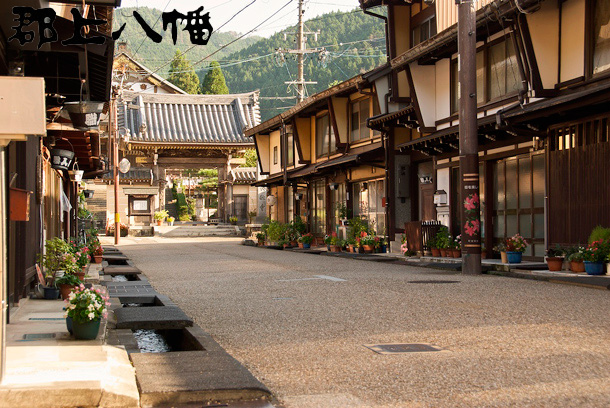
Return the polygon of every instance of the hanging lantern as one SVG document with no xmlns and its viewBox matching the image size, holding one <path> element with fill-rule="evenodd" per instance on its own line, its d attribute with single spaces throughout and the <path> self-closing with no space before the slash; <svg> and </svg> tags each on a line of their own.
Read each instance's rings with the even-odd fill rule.
<svg viewBox="0 0 610 408">
<path fill-rule="evenodd" d="M 63 107 L 66 109 L 75 128 L 85 131 L 93 129 L 98 129 L 98 127 L 103 109 L 104 103 L 102 102 L 82 101 L 84 102 L 66 102 Z"/>
<path fill-rule="evenodd" d="M 74 157 L 74 152 L 69 150 L 61 149 L 51 149 L 50 153 L 51 157 L 51 167 L 58 170 L 68 170 L 72 165 Z"/>
<path fill-rule="evenodd" d="M 79 169 L 78 165 L 79 164 L 75 161 L 73 170 L 69 170 L 68 173 L 71 181 L 76 182 L 78 182 L 82 181 L 82 176 L 83 178 L 84 171 Z"/>
</svg>

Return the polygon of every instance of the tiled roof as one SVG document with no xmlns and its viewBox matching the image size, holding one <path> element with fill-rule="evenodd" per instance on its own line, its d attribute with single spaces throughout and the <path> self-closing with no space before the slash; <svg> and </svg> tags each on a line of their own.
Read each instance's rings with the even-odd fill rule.
<svg viewBox="0 0 610 408">
<path fill-rule="evenodd" d="M 119 128 L 128 128 L 130 142 L 187 144 L 192 145 L 203 144 L 207 145 L 240 144 L 252 144 L 251 139 L 244 138 L 244 128 L 258 125 L 260 121 L 258 91 L 242 94 L 206 95 L 155 94 L 126 91 L 123 94 L 123 103 L 119 105 L 118 116 Z"/>
<path fill-rule="evenodd" d="M 256 167 L 239 167 L 231 170 L 233 177 L 233 182 L 237 183 L 249 184 L 257 181 L 257 174 Z"/>
<path fill-rule="evenodd" d="M 119 172 L 119 179 L 122 181 L 154 181 L 154 176 L 153 171 L 149 168 L 131 168 L 127 173 L 123 173 Z M 103 178 L 105 180 L 111 180 L 114 176 L 113 168 L 114 167 L 110 166 L 110 172 L 104 175 Z"/>
</svg>

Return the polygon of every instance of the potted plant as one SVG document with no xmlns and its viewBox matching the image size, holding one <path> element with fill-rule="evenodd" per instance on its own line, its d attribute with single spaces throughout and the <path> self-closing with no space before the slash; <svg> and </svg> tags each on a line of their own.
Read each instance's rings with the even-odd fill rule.
<svg viewBox="0 0 610 408">
<path fill-rule="evenodd" d="M 68 267 L 71 272 L 76 266 L 75 261 L 71 253 L 71 248 L 69 244 L 60 238 L 45 241 L 45 253 L 39 255 L 39 263 L 44 267 L 45 285 L 44 290 L 46 299 L 57 299 L 59 295 L 59 290 L 56 286 L 55 279 L 59 271 L 67 267 Z M 71 258 L 72 262 L 68 263 Z"/>
<path fill-rule="evenodd" d="M 238 218 L 235 216 L 231 216 L 229 217 L 229 221 L 232 225 L 236 225 L 238 221 Z"/>
<path fill-rule="evenodd" d="M 348 212 L 347 208 L 345 204 L 339 203 L 337 206 L 338 216 L 340 223 L 341 226 L 345 226 L 348 224 L 347 221 Z"/>
<path fill-rule="evenodd" d="M 174 224 L 175 218 L 171 216 L 168 216 L 166 220 L 169 226 L 173 226 Z"/>
<path fill-rule="evenodd" d="M 88 340 L 95 339 L 98 335 L 101 318 L 106 317 L 109 297 L 98 289 L 87 289 L 82 283 L 78 289 L 72 292 L 66 301 L 67 303 L 66 309 L 67 313 L 66 317 L 72 320 L 72 325 L 73 333 L 76 339 Z"/>
<path fill-rule="evenodd" d="M 89 257 L 88 253 L 89 249 L 88 247 L 82 247 L 80 250 L 73 254 L 74 259 L 77 267 L 77 269 L 74 273 L 80 278 L 78 279 L 84 280 L 85 275 L 87 266 L 89 262 Z M 69 260 L 66 262 L 70 263 L 71 261 Z"/>
<path fill-rule="evenodd" d="M 451 255 L 448 255 L 447 250 L 450 246 L 451 238 L 447 226 L 441 226 L 435 236 L 435 243 L 440 252 L 440 257 L 446 257 Z"/>
<path fill-rule="evenodd" d="M 528 245 L 526 240 L 519 234 L 515 234 L 513 237 L 509 237 L 506 241 L 506 252 L 508 260 L 508 263 L 520 263 L 522 260 L 522 255 Z"/>
<path fill-rule="evenodd" d="M 580 247 L 576 252 L 571 253 L 568 257 L 570 264 L 570 268 L 572 272 L 576 273 L 580 273 L 585 272 L 584 255 L 584 248 Z"/>
<path fill-rule="evenodd" d="M 496 252 L 500 254 L 501 258 L 501 263 L 506 264 L 504 263 L 508 263 L 508 259 L 506 251 L 506 246 L 504 242 L 502 242 L 498 244 L 493 248 L 494 252 Z"/>
<path fill-rule="evenodd" d="M 364 253 L 373 253 L 376 241 L 375 240 L 376 237 L 374 235 L 370 235 L 363 231 L 361 234 L 360 239 L 360 243 L 363 247 Z"/>
<path fill-rule="evenodd" d="M 333 252 L 341 252 L 340 240 L 337 235 L 335 231 L 331 234 L 330 243 L 330 251 Z"/>
<path fill-rule="evenodd" d="M 257 211 L 250 211 L 248 212 L 249 224 L 252 224 L 253 220 L 257 215 Z"/>
<path fill-rule="evenodd" d="M 266 236 L 264 232 L 258 232 L 256 235 L 257 240 L 258 244 L 258 246 L 263 246 Z"/>
<path fill-rule="evenodd" d="M 308 233 L 301 236 L 300 239 L 304 249 L 308 249 L 310 248 L 314 238 L 313 234 L 309 233 Z"/>
<path fill-rule="evenodd" d="M 355 253 L 356 251 L 355 249 L 357 244 L 356 241 L 356 239 L 352 237 L 351 237 L 346 240 L 349 252 L 351 253 Z"/>
<path fill-rule="evenodd" d="M 601 275 L 605 274 L 604 262 L 609 254 L 608 247 L 609 241 L 598 240 L 591 243 L 585 248 L 584 252 L 584 256 L 585 270 L 587 274 L 592 275 Z"/>
<path fill-rule="evenodd" d="M 487 251 L 484 245 L 482 245 L 481 248 L 481 258 L 483 259 L 487 259 Z"/>
<path fill-rule="evenodd" d="M 561 271 L 562 269 L 565 254 L 565 250 L 558 244 L 554 248 L 550 248 L 546 250 L 547 255 L 546 260 L 550 271 Z"/>
<path fill-rule="evenodd" d="M 59 287 L 61 298 L 64 300 L 68 299 L 70 293 L 79 286 L 83 282 L 74 274 L 66 273 L 60 277 L 56 278 L 56 283 Z"/>
<path fill-rule="evenodd" d="M 434 237 L 429 238 L 427 243 L 426 245 L 429 250 L 432 257 L 440 257 L 441 255 L 440 250 L 438 247 L 438 243 L 435 235 Z"/>
<path fill-rule="evenodd" d="M 387 242 L 385 238 L 383 237 L 378 237 L 379 239 L 376 249 L 377 249 L 379 253 L 387 253 Z"/>
<path fill-rule="evenodd" d="M 461 256 L 461 235 L 459 235 L 452 241 L 451 245 L 451 249 L 453 258 L 460 258 Z"/>
<path fill-rule="evenodd" d="M 155 211 L 154 215 L 153 217 L 157 224 L 157 226 L 161 226 L 163 221 L 169 216 L 167 215 L 169 215 L 167 210 L 162 210 L 158 211 Z"/>
<path fill-rule="evenodd" d="M 324 243 L 327 247 L 327 251 L 330 251 L 331 240 L 332 238 L 332 234 L 326 234 L 323 240 Z"/>
<path fill-rule="evenodd" d="M 289 244 L 289 242 L 283 238 L 279 240 L 278 241 L 278 245 L 284 249 L 288 248 Z"/>
</svg>

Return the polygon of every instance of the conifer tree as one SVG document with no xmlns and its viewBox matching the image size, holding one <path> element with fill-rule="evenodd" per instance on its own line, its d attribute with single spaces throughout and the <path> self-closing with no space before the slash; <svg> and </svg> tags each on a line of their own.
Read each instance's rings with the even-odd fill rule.
<svg viewBox="0 0 610 408">
<path fill-rule="evenodd" d="M 180 50 L 176 50 L 175 55 L 170 67 L 168 80 L 172 83 L 190 94 L 200 94 L 199 83 L 199 79 L 195 72 L 191 62 L 181 55 Z"/>
<path fill-rule="evenodd" d="M 201 93 L 206 94 L 228 94 L 229 90 L 226 84 L 225 78 L 220 67 L 219 63 L 216 61 L 212 61 L 210 64 L 210 69 L 207 73 L 202 83 L 201 89 Z"/>
</svg>

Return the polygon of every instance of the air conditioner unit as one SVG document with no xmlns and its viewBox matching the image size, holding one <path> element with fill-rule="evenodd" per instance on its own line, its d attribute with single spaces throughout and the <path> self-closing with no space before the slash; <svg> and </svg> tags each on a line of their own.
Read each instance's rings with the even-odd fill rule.
<svg viewBox="0 0 610 408">
<path fill-rule="evenodd" d="M 277 203 L 277 199 L 276 196 L 270 195 L 266 197 L 266 202 L 268 206 L 273 206 Z"/>
</svg>

